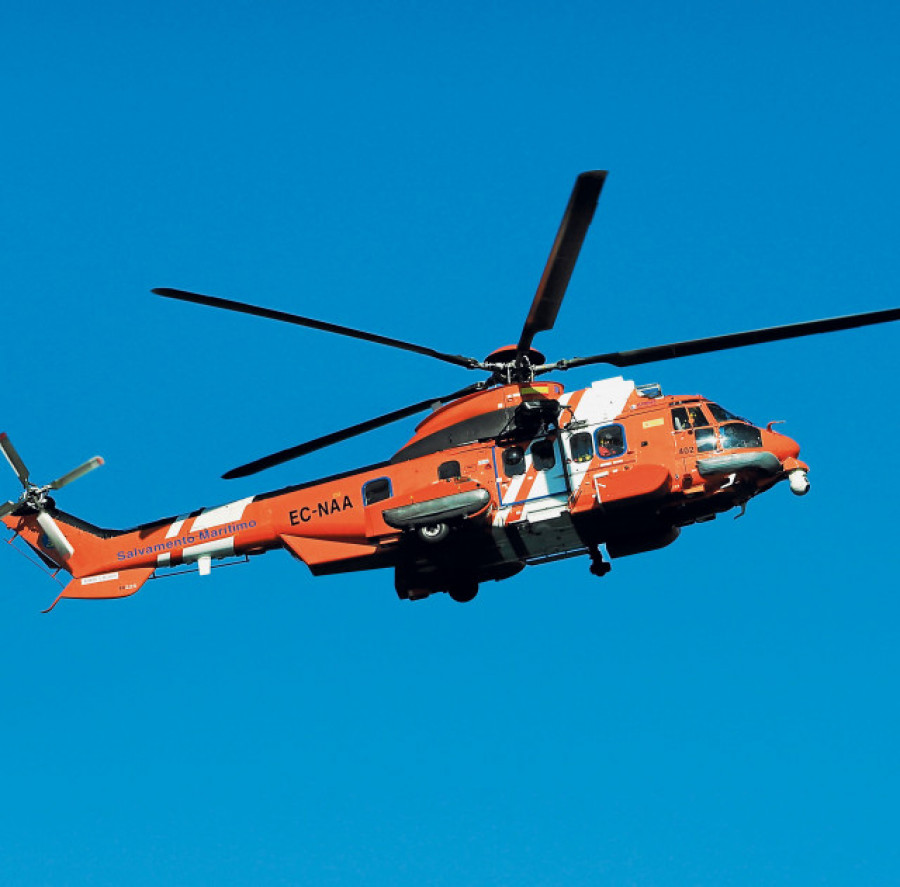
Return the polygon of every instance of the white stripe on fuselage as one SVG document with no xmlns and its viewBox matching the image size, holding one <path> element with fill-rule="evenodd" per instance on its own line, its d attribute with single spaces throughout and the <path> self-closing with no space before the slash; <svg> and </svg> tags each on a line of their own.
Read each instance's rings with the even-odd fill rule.
<svg viewBox="0 0 900 887">
<path fill-rule="evenodd" d="M 175 520 L 169 529 L 166 535 L 167 539 L 176 537 L 181 533 L 182 528 L 188 517 L 188 515 L 184 515 Z"/>
<path fill-rule="evenodd" d="M 220 506 L 206 509 L 195 518 L 191 528 L 191 532 L 240 521 L 247 506 L 253 500 L 253 496 Z"/>
<path fill-rule="evenodd" d="M 567 509 L 568 493 L 558 471 L 568 473 L 573 490 L 579 486 L 591 462 L 571 463 L 566 461 L 548 472 L 539 472 L 522 502 L 520 497 L 527 475 L 531 473 L 531 455 L 528 454 L 528 473 L 511 479 L 502 496 L 503 503 L 493 519 L 494 526 L 504 526 L 509 521 L 534 523 L 558 517 Z M 559 400 L 563 407 L 559 422 L 564 426 L 577 421 L 581 427 L 592 432 L 597 426 L 614 421 L 621 415 L 634 389 L 634 383 L 620 376 L 595 382 L 589 388 L 566 393 Z M 574 401 L 575 410 L 566 409 Z M 567 436 L 563 431 L 562 437 L 566 440 Z M 555 454 L 560 458 L 559 449 Z"/>
</svg>

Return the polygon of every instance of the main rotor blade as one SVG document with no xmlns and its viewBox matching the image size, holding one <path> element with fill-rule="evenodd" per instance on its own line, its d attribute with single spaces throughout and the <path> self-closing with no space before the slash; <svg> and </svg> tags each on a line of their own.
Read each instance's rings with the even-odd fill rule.
<svg viewBox="0 0 900 887">
<path fill-rule="evenodd" d="M 474 358 L 446 353 L 424 346 L 389 337 L 278 310 L 258 306 L 247 303 L 170 288 L 156 288 L 151 291 L 160 296 L 199 304 L 266 318 L 371 342 L 427 356 L 469 369 L 482 368 L 481 362 Z"/>
<path fill-rule="evenodd" d="M 0 506 L 0 518 L 2 518 L 13 512 L 21 503 L 8 501 Z"/>
<path fill-rule="evenodd" d="M 15 449 L 11 441 L 6 433 L 0 433 L 0 447 L 12 468 L 16 474 L 23 486 L 27 488 L 29 477 L 29 471 L 25 464 Z"/>
<path fill-rule="evenodd" d="M 350 438 L 406 418 L 434 406 L 454 400 L 487 387 L 487 382 L 479 382 L 441 398 L 432 398 L 320 437 L 261 458 L 231 470 L 222 475 L 225 480 L 248 476 Z"/>
<path fill-rule="evenodd" d="M 70 483 L 80 478 L 91 471 L 104 464 L 103 457 L 96 456 L 54 481 L 49 485 L 49 489 L 58 490 Z"/>
<path fill-rule="evenodd" d="M 637 349 L 596 355 L 589 357 L 564 360 L 538 368 L 535 374 L 540 374 L 600 363 L 609 364 L 618 367 L 625 367 L 676 358 L 720 351 L 745 346 L 849 329 L 900 320 L 900 307 L 884 310 L 779 326 Z"/>
<path fill-rule="evenodd" d="M 527 352 L 536 333 L 551 329 L 554 324 L 589 226 L 592 220 L 607 173 L 606 171 L 591 171 L 580 174 L 577 178 L 535 296 L 521 334 L 517 348 L 518 355 Z"/>
</svg>

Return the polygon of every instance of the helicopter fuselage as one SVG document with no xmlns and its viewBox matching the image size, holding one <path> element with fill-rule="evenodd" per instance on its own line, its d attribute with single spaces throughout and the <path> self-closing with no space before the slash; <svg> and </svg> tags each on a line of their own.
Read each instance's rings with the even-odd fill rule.
<svg viewBox="0 0 900 887">
<path fill-rule="evenodd" d="M 152 290 L 166 299 L 267 319 L 418 355 L 488 376 L 456 391 L 403 406 L 257 458 L 225 472 L 223 479 L 243 478 L 432 409 L 405 446 L 384 462 L 122 531 L 102 529 L 58 510 L 50 495 L 103 464 L 97 456 L 48 484 L 38 486 L 6 433 L 0 433 L 0 449 L 23 488 L 18 499 L 0 503 L 0 519 L 38 553 L 47 566 L 73 575 L 61 597 L 110 598 L 131 595 L 156 573 L 188 565 L 208 574 L 214 562 L 285 548 L 317 575 L 391 568 L 399 597 L 414 600 L 441 591 L 462 602 L 473 598 L 482 582 L 510 577 L 527 566 L 587 554 L 593 575 L 604 576 L 611 560 L 672 544 L 684 526 L 712 519 L 786 480 L 795 495 L 807 493 L 809 482 L 797 443 L 768 426 L 758 427 L 700 396 L 665 396 L 658 386 L 636 386 L 619 375 L 570 392 L 547 375 L 593 365 L 623 368 L 899 321 L 898 307 L 547 361 L 534 344 L 535 337 L 553 329 L 607 175 L 602 169 L 578 174 L 518 340 L 479 358 L 258 304 L 167 287 Z"/>
<path fill-rule="evenodd" d="M 356 470 L 143 525 L 127 531 L 102 530 L 52 507 L 48 509 L 74 548 L 70 556 L 58 551 L 26 507 L 2 520 L 49 561 L 73 574 L 61 597 L 102 598 L 132 595 L 152 575 L 194 563 L 206 574 L 214 562 L 285 548 L 316 575 L 393 568 L 398 596 L 415 600 L 443 590 L 458 600 L 470 600 L 482 582 L 510 577 L 526 566 L 586 554 L 596 576 L 609 570 L 599 546 L 613 559 L 671 544 L 685 525 L 708 520 L 788 478 L 794 492 L 805 493 L 807 466 L 798 460 L 799 445 L 769 428 L 758 428 L 699 396 L 664 396 L 657 386 L 638 387 L 618 376 L 569 393 L 557 381 L 507 385 L 476 392 L 438 409 L 420 423 L 413 438 L 389 460 Z"/>
</svg>

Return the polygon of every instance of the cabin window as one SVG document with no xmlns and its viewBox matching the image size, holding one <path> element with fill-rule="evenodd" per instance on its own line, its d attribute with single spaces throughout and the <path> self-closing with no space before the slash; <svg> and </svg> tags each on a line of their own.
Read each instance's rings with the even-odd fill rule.
<svg viewBox="0 0 900 887">
<path fill-rule="evenodd" d="M 719 431 L 723 449 L 750 448 L 757 448 L 762 446 L 761 434 L 758 428 L 739 422 L 732 422 L 720 426 Z"/>
<path fill-rule="evenodd" d="M 363 486 L 363 500 L 365 505 L 370 505 L 390 498 L 391 494 L 391 482 L 389 478 L 384 477 L 371 480 Z"/>
<path fill-rule="evenodd" d="M 587 432 L 579 432 L 572 435 L 569 442 L 570 453 L 572 461 L 576 463 L 582 463 L 590 461 L 594 454 L 592 436 Z"/>
<path fill-rule="evenodd" d="M 531 447 L 532 461 L 536 470 L 542 471 L 546 471 L 553 468 L 556 462 L 553 441 L 545 440 L 536 441 Z"/>
<path fill-rule="evenodd" d="M 442 463 L 438 469 L 438 480 L 449 480 L 459 478 L 461 473 L 460 463 L 455 460 Z"/>
<path fill-rule="evenodd" d="M 519 446 L 511 446 L 503 451 L 502 457 L 504 472 L 506 476 L 511 478 L 525 473 L 526 468 L 525 461 L 525 452 L 523 448 Z"/>
<path fill-rule="evenodd" d="M 611 424 L 600 428 L 596 431 L 597 451 L 601 458 L 610 458 L 621 456 L 626 450 L 625 434 L 623 426 L 618 424 Z"/>
</svg>

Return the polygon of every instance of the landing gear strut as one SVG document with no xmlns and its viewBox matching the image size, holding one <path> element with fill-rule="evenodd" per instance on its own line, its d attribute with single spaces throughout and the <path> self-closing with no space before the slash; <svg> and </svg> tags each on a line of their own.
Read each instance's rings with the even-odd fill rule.
<svg viewBox="0 0 900 887">
<path fill-rule="evenodd" d="M 603 559 L 603 556 L 598 546 L 591 546 L 590 549 L 591 564 L 589 569 L 592 574 L 598 577 L 604 577 L 611 569 L 611 565 Z"/>
</svg>

